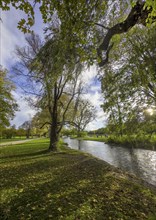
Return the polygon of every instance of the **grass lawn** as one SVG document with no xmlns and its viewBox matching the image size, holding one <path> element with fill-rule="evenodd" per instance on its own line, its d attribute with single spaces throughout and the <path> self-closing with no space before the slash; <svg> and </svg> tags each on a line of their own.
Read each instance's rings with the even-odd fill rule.
<svg viewBox="0 0 156 220">
<path fill-rule="evenodd" d="M 11 142 L 21 140 L 26 140 L 26 137 L 20 137 L 22 138 L 19 137 L 15 137 L 17 138 L 5 139 L 1 139 L 0 137 L 0 144 L 3 143 L 7 142 Z"/>
<path fill-rule="evenodd" d="M 0 180 L 1 184 L 0 191 L 1 198 L 0 211 L 0 220 L 46 220 L 51 219 L 56 220 L 60 219 L 67 220 L 122 220 L 141 220 L 145 219 L 156 220 L 156 192 L 152 191 L 141 184 L 140 180 L 117 169 L 100 160 L 86 154 L 76 151 L 68 149 L 62 146 L 59 148 L 59 152 L 55 153 L 47 153 L 48 141 L 39 139 L 19 145 L 14 145 L 0 148 Z"/>
</svg>

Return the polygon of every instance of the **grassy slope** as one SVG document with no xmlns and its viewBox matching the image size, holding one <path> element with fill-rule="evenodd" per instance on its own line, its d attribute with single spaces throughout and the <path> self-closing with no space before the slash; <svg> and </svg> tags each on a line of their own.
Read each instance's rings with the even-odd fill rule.
<svg viewBox="0 0 156 220">
<path fill-rule="evenodd" d="M 46 151 L 48 144 L 48 140 L 40 140 L 7 147 L 1 147 L 0 179 L 1 183 L 1 202 L 0 219 L 16 220 L 20 219 L 47 220 L 47 219 L 80 220 L 87 219 L 92 220 L 127 219 L 131 220 L 156 219 L 153 214 L 156 210 L 156 194 L 140 184 L 138 180 L 134 177 L 126 174 L 118 169 L 114 168 L 102 161 L 92 157 L 73 150 L 66 149 L 62 146 L 60 152 L 56 153 L 47 153 Z"/>
</svg>

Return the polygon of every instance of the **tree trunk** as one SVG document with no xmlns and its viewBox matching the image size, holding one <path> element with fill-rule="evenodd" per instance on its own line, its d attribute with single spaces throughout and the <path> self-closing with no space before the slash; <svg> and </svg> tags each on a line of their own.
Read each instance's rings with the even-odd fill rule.
<svg viewBox="0 0 156 220">
<path fill-rule="evenodd" d="M 78 128 L 77 132 L 77 136 L 78 138 L 81 137 L 80 130 L 80 128 Z"/>
<path fill-rule="evenodd" d="M 50 140 L 49 151 L 57 151 L 58 135 L 57 129 L 58 127 L 57 128 L 58 124 L 57 109 L 57 87 L 55 84 L 54 95 L 54 102 L 52 112 L 51 111 L 51 107 L 50 109 L 52 124 L 51 122 L 50 135 Z"/>
<path fill-rule="evenodd" d="M 57 151 L 58 136 L 57 131 L 57 124 L 55 124 L 54 120 L 53 122 L 50 129 L 50 140 L 49 151 Z"/>
<path fill-rule="evenodd" d="M 30 129 L 28 128 L 26 136 L 27 139 L 29 139 L 30 135 Z"/>
</svg>

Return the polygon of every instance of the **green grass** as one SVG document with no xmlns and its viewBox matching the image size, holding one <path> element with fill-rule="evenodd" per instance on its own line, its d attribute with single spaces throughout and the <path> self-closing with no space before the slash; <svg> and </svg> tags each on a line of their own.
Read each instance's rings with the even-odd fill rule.
<svg viewBox="0 0 156 220">
<path fill-rule="evenodd" d="M 60 145 L 59 152 L 53 153 L 48 153 L 47 150 L 49 142 L 47 139 L 41 140 L 41 139 L 18 145 L 14 145 L 0 148 L 0 154 L 1 158 L 0 169 L 1 194 L 0 217 L 1 220 L 46 220 L 50 219 L 57 220 L 61 219 L 66 220 L 110 220 L 108 219 L 117 220 L 132 220 L 155 219 L 156 203 L 156 193 L 147 188 L 141 184 L 140 180 L 117 169 L 98 159 L 78 151 L 72 150 Z"/>
<path fill-rule="evenodd" d="M 22 138 L 19 137 L 15 137 L 17 138 L 5 139 L 1 139 L 0 137 L 0 144 L 3 143 L 7 142 L 11 142 L 21 140 L 26 140 L 26 137 L 20 137 Z"/>
</svg>

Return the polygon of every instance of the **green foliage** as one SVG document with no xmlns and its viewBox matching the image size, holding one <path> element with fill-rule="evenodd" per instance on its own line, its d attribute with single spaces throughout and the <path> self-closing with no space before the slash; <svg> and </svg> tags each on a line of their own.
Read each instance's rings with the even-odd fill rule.
<svg viewBox="0 0 156 220">
<path fill-rule="evenodd" d="M 13 139 L 11 140 L 15 139 L 16 141 L 16 138 L 21 138 L 26 137 L 26 130 L 22 128 L 18 128 L 17 130 L 14 126 L 12 126 L 8 128 L 2 128 L 0 134 L 0 138 L 4 139 L 3 141 L 6 139 L 11 139 L 9 140 Z"/>
<path fill-rule="evenodd" d="M 122 218 L 128 220 L 134 219 L 139 220 L 147 219 L 151 216 L 155 216 L 155 210 L 156 204 L 155 197 L 156 193 L 142 185 L 138 179 L 119 170 L 98 159 L 83 154 L 77 151 L 74 151 L 60 146 L 60 153 L 48 153 L 46 150 L 50 140 L 42 139 L 19 145 L 9 146 L 1 148 L 1 156 L 0 171 L 1 187 L 0 191 L 1 197 L 0 203 L 1 211 L 1 219 L 10 219 L 14 220 L 19 219 L 61 219 L 65 220 L 84 219 L 103 219 L 103 215 L 107 219 L 117 220 Z"/>
<path fill-rule="evenodd" d="M 11 139 L 11 138 L 16 136 L 16 129 L 12 128 L 6 128 L 8 129 L 3 129 L 2 133 L 2 137 L 7 139 Z"/>
<path fill-rule="evenodd" d="M 147 10 L 148 9 L 151 11 L 148 17 L 147 22 L 150 26 L 151 25 L 154 17 L 156 17 L 156 5 L 155 1 L 151 0 L 146 0 L 145 5 L 145 9 L 147 6 Z"/>
<path fill-rule="evenodd" d="M 32 27 L 34 23 L 34 4 L 29 1 L 23 0 L 18 0 L 20 1 L 14 0 L 15 1 L 9 0 L 5 1 L 1 1 L 0 4 L 0 8 L 5 11 L 10 10 L 11 5 L 12 6 L 16 9 L 18 9 L 22 11 L 24 11 L 27 16 L 27 19 L 22 18 L 18 23 L 18 28 L 22 30 L 25 33 L 30 31 L 30 27 Z M 35 3 L 37 3 L 37 1 L 38 0 L 35 0 Z M 40 0 L 38 1 L 39 3 L 40 1 Z"/>
<path fill-rule="evenodd" d="M 18 26 L 24 33 L 30 32 L 31 28 L 35 22 L 35 8 L 39 8 L 42 18 L 44 23 L 48 24 L 48 28 L 46 30 L 50 31 L 52 35 L 56 35 L 60 33 L 65 47 L 70 49 L 75 48 L 82 62 L 86 62 L 88 65 L 92 65 L 95 61 L 96 58 L 98 62 L 97 52 L 96 48 L 98 48 L 100 40 L 101 42 L 105 35 L 107 27 L 104 26 L 105 23 L 110 27 L 118 22 L 123 21 L 123 18 L 127 17 L 127 11 L 130 5 L 125 1 L 119 0 L 111 7 L 109 1 L 97 0 L 99 1 L 90 0 L 86 1 L 84 0 L 76 1 L 70 0 L 66 1 L 66 0 L 61 1 L 55 0 L 51 1 L 43 0 L 44 1 L 38 0 L 33 1 L 21 0 L 7 0 L 9 1 L 2 0 L 0 4 L 0 8 L 3 10 L 9 10 L 11 5 L 18 10 L 24 11 L 27 19 L 23 18 L 19 21 Z M 150 9 L 148 13 L 149 15 L 147 21 L 149 23 L 153 23 L 156 14 L 155 3 L 151 0 L 146 0 L 144 8 Z M 138 1 L 131 1 L 130 2 L 133 8 Z M 115 38 L 119 38 L 116 35 Z"/>
<path fill-rule="evenodd" d="M 77 133 L 77 137 L 85 137 L 87 134 L 87 132 L 83 131 L 81 131 Z"/>
<path fill-rule="evenodd" d="M 155 40 L 156 36 L 155 25 L 154 25 L 148 29 L 138 27 L 132 30 L 132 34 L 129 34 L 126 39 L 123 35 L 123 39 L 119 46 L 114 50 L 114 54 L 112 54 L 111 59 L 112 63 L 109 64 L 105 69 L 105 73 L 102 79 L 102 91 L 104 99 L 104 102 L 102 106 L 104 110 L 108 115 L 108 126 L 109 130 L 112 134 L 117 135 L 127 134 L 131 135 L 139 132 L 139 130 L 143 131 L 148 134 L 152 134 L 155 130 L 155 110 L 156 102 L 155 104 L 156 92 L 155 64 L 156 54 L 155 49 L 156 45 Z M 147 110 L 151 106 L 154 110 L 154 114 L 150 115 Z M 117 68 L 114 68 L 114 61 L 117 65 Z M 122 57 L 120 56 L 122 53 Z"/>
<path fill-rule="evenodd" d="M 117 146 L 115 147 L 121 146 L 129 148 L 138 148 L 152 150 L 156 150 L 156 134 L 150 135 L 140 131 L 139 133 L 135 134 L 125 134 L 121 136 L 117 135 L 114 133 L 110 134 L 106 136 L 104 135 L 99 135 L 85 136 L 81 139 L 86 140 L 95 141 L 108 143 L 109 144 L 114 144 Z"/>
<path fill-rule="evenodd" d="M 67 129 L 63 128 L 61 132 L 62 135 L 65 136 L 75 136 L 77 134 L 77 130 L 75 128 L 71 129 Z"/>
<path fill-rule="evenodd" d="M 92 65 L 97 57 L 97 48 L 99 44 L 105 31 L 99 24 L 103 25 L 104 22 L 109 23 L 109 26 L 112 26 L 113 20 L 119 21 L 124 15 L 120 16 L 120 13 L 117 13 L 118 11 L 114 5 L 110 10 L 110 6 L 108 1 L 99 0 L 97 1 L 92 0 L 84 1 L 86 0 L 75 1 L 71 0 L 65 1 L 66 0 L 61 1 L 55 0 L 51 1 L 47 1 L 35 0 L 34 2 L 23 0 L 15 1 L 17 0 L 9 1 L 8 2 L 4 1 L 1 1 L 0 7 L 3 10 L 10 10 L 10 4 L 17 9 L 24 11 L 28 18 L 23 18 L 19 21 L 18 26 L 23 32 L 30 32 L 31 27 L 34 23 L 35 19 L 34 10 L 35 12 L 35 7 L 39 9 L 44 23 L 48 24 L 49 28 L 45 28 L 53 35 L 61 34 L 61 37 L 64 44 L 64 48 L 75 49 L 79 55 L 81 62 L 87 62 L 87 64 Z M 118 7 L 122 12 L 126 10 L 127 6 L 127 2 L 117 1 Z M 109 10 L 109 14 L 108 15 L 107 10 Z"/>
<path fill-rule="evenodd" d="M 32 135 L 32 123 L 30 119 L 29 121 L 25 121 L 19 128 L 25 130 L 26 137 L 29 138 L 30 138 L 30 135 Z"/>
<path fill-rule="evenodd" d="M 9 126 L 10 122 L 9 124 L 10 119 L 12 119 L 16 110 L 19 109 L 16 107 L 18 107 L 16 102 L 11 92 L 15 90 L 15 87 L 11 81 L 8 77 L 8 73 L 7 70 L 3 69 L 1 65 L 0 67 L 0 130 L 2 127 Z"/>
<path fill-rule="evenodd" d="M 22 136 L 26 136 L 26 131 L 24 129 L 20 128 L 16 130 L 16 132 L 17 136 L 22 137 Z"/>
<path fill-rule="evenodd" d="M 100 16 L 105 14 L 108 6 L 105 1 L 98 1 L 96 2 L 91 0 L 86 2 L 87 1 L 82 0 L 77 3 L 78 2 L 69 1 L 65 1 L 59 2 L 56 0 L 48 2 L 46 1 L 36 0 L 33 2 L 29 2 L 25 0 L 18 0 L 20 1 L 15 0 L 11 1 L 11 0 L 6 1 L 2 0 L 0 4 L 0 8 L 2 8 L 2 10 L 10 10 L 10 5 L 11 5 L 15 8 L 25 12 L 27 16 L 27 20 L 23 19 L 19 22 L 19 26 L 23 31 L 29 29 L 34 23 L 34 7 L 39 5 L 40 12 L 42 16 L 44 23 L 51 21 L 51 16 L 55 13 L 53 12 L 57 12 L 58 16 L 62 23 L 68 27 L 69 29 L 70 25 L 74 25 L 74 29 L 78 28 L 81 23 L 81 27 L 83 27 L 83 21 L 89 21 L 91 26 L 93 26 L 94 21 L 90 19 L 93 18 L 95 22 Z M 155 16 L 155 13 L 156 9 L 155 2 L 152 0 L 146 0 L 145 3 L 145 8 L 152 8 L 151 12 L 150 13 L 150 17 Z M 134 7 L 137 1 L 131 0 L 131 6 Z M 128 4 L 124 4 L 122 1 L 122 4 L 126 5 Z M 75 19 L 77 18 L 78 20 Z"/>
</svg>

